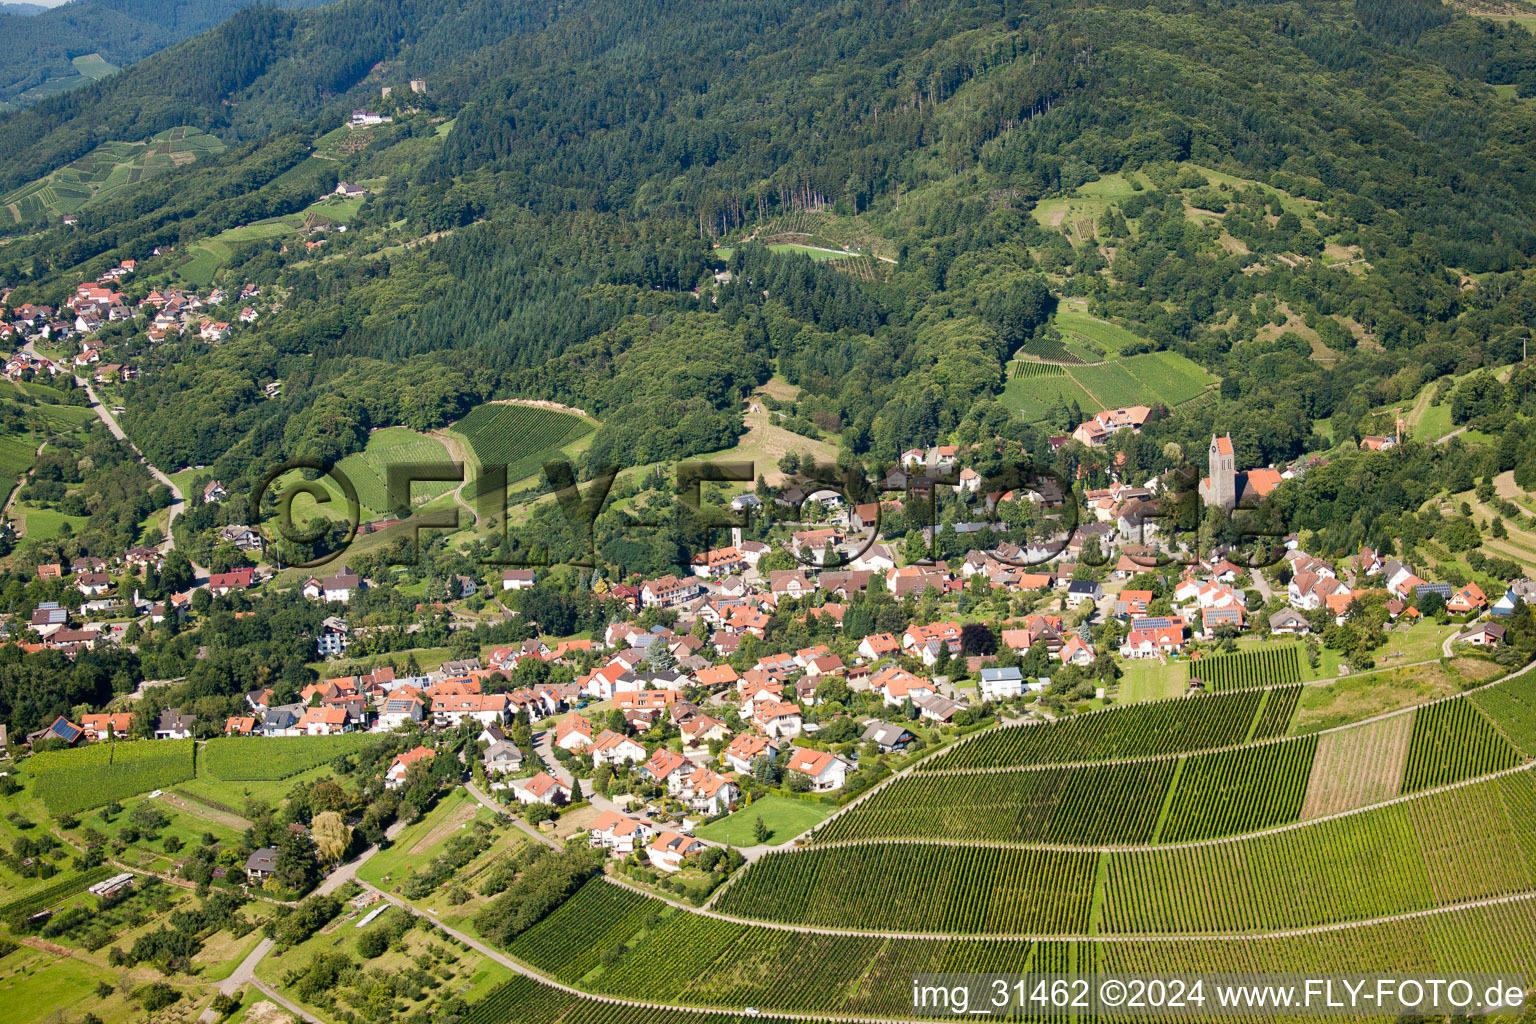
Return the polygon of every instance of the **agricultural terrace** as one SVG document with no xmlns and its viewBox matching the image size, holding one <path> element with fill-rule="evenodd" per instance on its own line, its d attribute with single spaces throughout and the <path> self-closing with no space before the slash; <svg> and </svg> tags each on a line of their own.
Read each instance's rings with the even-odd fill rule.
<svg viewBox="0 0 1536 1024">
<path fill-rule="evenodd" d="M 1296 928 L 1407 913 L 1463 902 L 1536 891 L 1536 774 L 1524 771 L 1279 832 L 1204 845 L 1109 854 L 1103 925 L 1105 933 L 1230 933 Z"/>
<path fill-rule="evenodd" d="M 507 464 L 507 480 L 510 484 L 539 472 L 544 462 L 559 452 L 562 447 L 583 437 L 595 428 L 593 421 L 574 414 L 546 408 L 504 403 L 488 403 L 477 407 L 453 426 L 452 431 L 466 441 L 475 460 L 483 467 Z"/>
<path fill-rule="evenodd" d="M 1536 929 L 1536 899 L 1459 909 L 1440 914 L 1287 937 L 1250 936 L 1197 942 L 1151 938 L 1128 941 L 913 939 L 807 933 L 725 921 L 676 908 L 627 889 L 616 896 L 603 890 L 618 887 L 598 878 L 512 943 L 508 952 L 536 969 L 582 990 L 623 998 L 711 1007 L 911 1019 L 910 978 L 921 973 L 1043 973 L 1113 971 L 1301 972 L 1322 962 L 1339 971 L 1378 972 L 1395 964 L 1420 970 L 1529 971 L 1536 968 L 1536 951 L 1528 940 Z M 621 1007 L 602 1006 L 585 1020 L 629 1019 Z M 565 996 L 534 996 L 533 1006 L 568 1006 Z M 636 1011 L 635 1021 L 670 1020 L 665 1011 Z M 473 1010 L 471 1019 L 491 1021 Z"/>
<path fill-rule="evenodd" d="M 1264 647 L 1235 654 L 1203 659 L 1190 666 L 1190 677 L 1201 679 L 1211 692 L 1216 692 L 1300 683 L 1303 678 L 1298 647 L 1294 645 Z"/>
<path fill-rule="evenodd" d="M 897 843 L 875 843 L 812 849 L 764 857 L 724 891 L 715 908 L 723 913 L 784 923 L 917 933 L 998 934 L 1088 934 L 1099 857 L 1096 853 Z"/>
<path fill-rule="evenodd" d="M 179 126 L 161 132 L 146 142 L 105 142 L 89 153 L 37 180 L 21 186 L 0 199 L 0 203 L 17 223 L 76 213 L 87 206 L 107 200 L 128 187 L 204 157 L 222 152 L 225 146 L 218 137 L 191 126 Z"/>
<path fill-rule="evenodd" d="M 138 741 L 99 743 L 80 748 L 36 754 L 26 761 L 26 772 L 34 779 L 33 790 L 54 817 L 81 812 L 148 791 L 168 788 L 194 776 L 194 740 Z"/>
<path fill-rule="evenodd" d="M 1179 762 L 1171 758 L 1080 767 L 1028 769 L 981 774 L 912 775 L 900 777 L 829 821 L 813 835 L 817 842 L 877 838 L 920 838 L 1085 845 L 1147 843 L 1153 840 L 1161 808 Z"/>
<path fill-rule="evenodd" d="M 981 935 L 1202 934 L 1279 930 L 1354 921 L 1536 891 L 1536 772 L 1522 771 L 1295 828 L 1212 843 L 1102 853 L 894 843 L 867 843 L 814 848 L 764 857 L 724 890 L 714 909 L 730 915 L 800 925 L 908 932 Z M 1092 914 L 1096 878 L 1105 880 L 1099 915 Z"/>
<path fill-rule="evenodd" d="M 362 732 L 332 736 L 256 737 L 221 737 L 206 741 L 203 752 L 203 768 L 212 776 L 223 781 L 270 781 L 286 779 L 325 764 L 340 756 L 354 752 L 376 738 Z"/>
<path fill-rule="evenodd" d="M 1187 757 L 1181 761 L 1166 814 L 1157 834 L 1160 841 L 1169 843 L 1214 838 L 1263 829 L 1297 820 L 1303 805 L 1316 746 L 1315 736 Z"/>
<path fill-rule="evenodd" d="M 465 1024 L 618 1024 L 747 1024 L 790 1024 L 785 1019 L 766 1016 L 747 1017 L 742 1013 L 701 1013 L 682 1009 L 664 1010 L 609 1003 L 574 995 L 519 974 L 473 1005 L 461 1021 Z"/>
<path fill-rule="evenodd" d="M 1263 738 L 1284 733 L 1299 696 L 1299 687 L 1276 691 L 1253 690 L 1116 707 L 1049 722 L 1014 725 L 984 732 L 923 765 L 923 770 L 1004 767 L 1120 759 L 1196 751 L 1238 745 L 1250 738 Z"/>
<path fill-rule="evenodd" d="M 1513 679 L 1472 693 L 1468 696 L 1527 757 L 1536 757 L 1536 672 L 1530 672 Z"/>
<path fill-rule="evenodd" d="M 1522 760 L 1519 752 L 1474 702 L 1464 696 L 1419 707 L 1414 713 L 1413 729 L 1402 786 L 1403 792 L 1408 793 L 1514 767 Z"/>
<path fill-rule="evenodd" d="M 1356 727 L 1323 733 L 1319 737 L 1306 799 L 1301 816 L 1303 820 L 1339 813 L 1392 799 L 1401 792 L 1403 774 L 1414 718 L 1413 714 L 1397 714 Z"/>
</svg>

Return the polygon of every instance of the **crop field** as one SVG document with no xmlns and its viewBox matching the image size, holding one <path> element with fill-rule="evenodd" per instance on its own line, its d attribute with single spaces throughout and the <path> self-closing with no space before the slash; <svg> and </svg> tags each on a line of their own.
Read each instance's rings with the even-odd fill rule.
<svg viewBox="0 0 1536 1024">
<path fill-rule="evenodd" d="M 1074 346 L 1084 349 L 1089 358 L 1084 361 L 1092 362 L 1119 355 L 1128 347 L 1132 347 L 1146 340 L 1130 331 L 1110 322 L 1097 318 L 1083 309 L 1064 303 L 1055 314 L 1052 322 L 1064 339 Z"/>
<path fill-rule="evenodd" d="M 1158 402 L 1173 406 L 1196 398 L 1215 378 L 1190 360 L 1176 353 L 1164 351 L 1137 355 L 1098 365 L 1072 367 L 1069 372 L 1080 384 L 1106 406 L 1115 407 Z"/>
<path fill-rule="evenodd" d="M 324 764 L 344 754 L 354 751 L 368 743 L 372 737 L 364 732 L 334 736 L 255 737 L 221 737 L 207 741 L 203 753 L 203 765 L 209 774 L 224 781 L 271 781 L 285 779 Z"/>
<path fill-rule="evenodd" d="M 363 452 L 345 456 L 337 467 L 346 474 L 357 490 L 360 504 L 367 509 L 379 513 L 392 512 L 387 497 L 387 470 L 392 465 L 446 465 L 451 461 L 446 448 L 439 441 L 421 435 L 407 428 L 387 428 L 371 434 Z M 452 490 L 457 484 L 453 482 L 434 481 L 411 484 L 411 495 L 413 503 L 423 503 Z"/>
<path fill-rule="evenodd" d="M 1070 768 L 1038 769 L 979 774 L 916 775 L 899 778 L 853 808 L 827 823 L 814 834 L 816 842 L 872 838 L 924 838 L 1088 845 L 1150 842 L 1178 761 L 1167 759 Z"/>
<path fill-rule="evenodd" d="M 1090 415 L 1104 409 L 1069 374 L 1060 375 L 1010 378 L 997 400 L 1011 411 L 1017 413 L 1027 422 L 1037 422 L 1046 418 L 1055 406 L 1076 403 L 1084 413 Z"/>
<path fill-rule="evenodd" d="M 597 878 L 527 934 L 547 926 L 549 933 L 566 936 L 564 944 L 550 942 L 537 952 L 515 941 L 511 952 L 534 967 L 557 977 L 570 977 L 564 965 L 571 949 L 594 947 L 605 951 L 600 963 L 573 983 L 584 990 L 626 998 L 734 1008 L 749 1006 L 765 1009 L 870 1016 L 910 1016 L 912 974 L 991 970 L 1023 973 L 1031 964 L 1067 966 L 1066 943 L 999 942 L 935 939 L 888 940 L 876 937 L 812 934 L 733 923 L 690 913 L 630 891 L 622 893 L 631 906 L 616 910 L 610 895 L 599 891 L 613 885 Z M 616 915 L 639 924 L 628 936 L 612 924 Z M 592 1016 L 606 1024 L 610 1016 Z M 647 1015 L 645 1024 L 660 1018 Z"/>
<path fill-rule="evenodd" d="M 594 429 L 592 422 L 572 414 L 544 408 L 509 404 L 485 404 L 477 407 L 453 426 L 454 432 L 465 438 L 475 458 L 482 467 L 506 464 L 508 484 L 539 472 L 544 461 L 556 454 L 561 447 L 583 437 Z"/>
<path fill-rule="evenodd" d="M 1358 727 L 1324 734 L 1320 736 L 1301 816 L 1303 820 L 1335 814 L 1391 799 L 1400 793 L 1414 715 L 1400 714 Z"/>
<path fill-rule="evenodd" d="M 1159 841 L 1171 843 L 1215 838 L 1263 829 L 1297 820 L 1304 801 L 1316 746 L 1315 736 L 1187 757 L 1183 761 L 1165 819 L 1158 833 Z"/>
<path fill-rule="evenodd" d="M 1474 703 L 1465 696 L 1420 707 L 1414 714 L 1413 728 L 1401 792 L 1408 793 L 1510 768 L 1521 762 L 1521 755 Z"/>
<path fill-rule="evenodd" d="M 1495 686 L 1469 694 L 1468 698 L 1482 710 L 1527 757 L 1536 757 L 1536 673 L 1528 673 Z"/>
<path fill-rule="evenodd" d="M 1243 692 L 1167 700 L 1154 703 L 1121 706 L 1042 724 L 1015 725 L 989 731 L 960 744 L 924 765 L 924 770 L 1013 766 L 1131 758 L 1196 751 L 1240 744 L 1247 738 L 1266 693 L 1260 689 Z M 1293 710 L 1296 696 L 1290 696 L 1290 705 Z"/>
<path fill-rule="evenodd" d="M 1303 681 L 1298 645 L 1266 647 L 1231 655 L 1203 659 L 1190 667 L 1191 677 L 1202 679 L 1211 692 L 1286 685 Z"/>
<path fill-rule="evenodd" d="M 30 758 L 26 764 L 27 773 L 34 779 L 33 790 L 53 816 L 75 813 L 156 789 L 165 789 L 194 776 L 194 740 L 140 740 L 119 743 L 99 743 L 80 748 L 42 753 Z"/>
<path fill-rule="evenodd" d="M 1011 368 L 1009 375 L 1010 379 L 1026 379 L 1038 377 L 1044 377 L 1061 376 L 1066 372 L 1059 366 L 1052 363 L 1043 363 L 1026 360 L 1017 360 L 1010 364 Z"/>
<path fill-rule="evenodd" d="M 1260 711 L 1250 741 L 1257 741 L 1279 737 L 1285 735 L 1295 714 L 1303 689 L 1300 684 L 1271 688 Z"/>
<path fill-rule="evenodd" d="M 128 187 L 225 148 L 219 138 L 192 127 L 182 126 L 161 132 L 146 142 L 106 142 L 79 159 L 15 190 L 0 200 L 0 206 L 14 206 L 22 222 L 77 212 L 89 205 L 109 199 Z"/>
<path fill-rule="evenodd" d="M 1079 365 L 1089 360 L 1070 350 L 1061 339 L 1042 336 L 1027 339 L 1016 354 L 1036 359 L 1048 361 L 1047 366 L 1058 363 Z"/>
<path fill-rule="evenodd" d="M 1536 795 L 1536 776 L 1521 773 L 1276 833 L 1193 847 L 1109 854 L 1103 928 L 1107 934 L 1227 933 L 1289 929 L 1390 915 L 1536 890 L 1536 863 L 1527 854 L 1536 838 L 1536 820 L 1529 812 Z"/>
<path fill-rule="evenodd" d="M 778 922 L 916 933 L 1009 934 L 1087 934 L 1099 857 L 1096 853 L 879 843 L 821 848 L 766 856 L 727 889 L 715 907 L 724 913 Z"/>
<path fill-rule="evenodd" d="M 1377 972 L 1389 967 L 1427 972 L 1531 971 L 1536 968 L 1536 946 L 1528 940 L 1536 931 L 1536 900 L 1523 900 L 1371 925 L 1296 936 L 1194 942 L 1171 939 L 1096 944 L 1097 970 L 1104 972 L 1192 972 L 1275 973 L 1316 971 L 1321 964 L 1330 972 Z"/>
<path fill-rule="evenodd" d="M 1259 937 L 1198 941 L 1156 937 L 1120 942 L 883 938 L 799 933 L 706 918 L 629 891 L 623 917 L 639 924 L 627 937 L 611 926 L 614 913 L 605 903 L 587 903 L 608 882 L 593 880 L 549 917 L 550 931 L 568 937 L 563 947 L 551 944 L 535 958 L 512 951 L 536 969 L 555 976 L 569 950 L 607 944 L 600 962 L 573 984 L 583 990 L 622 998 L 720 1007 L 735 1014 L 748 1005 L 765 1011 L 902 1019 L 913 1017 L 910 987 L 914 973 L 1058 973 L 1080 971 L 1303 973 L 1324 964 L 1331 971 L 1375 973 L 1390 969 L 1531 972 L 1536 966 L 1530 935 L 1536 932 L 1536 899 L 1459 909 L 1437 915 L 1286 937 Z M 472 1007 L 468 1019 L 479 1024 L 570 1024 L 724 1022 L 738 1019 L 726 1014 L 696 1015 L 592 1003 L 519 978 Z M 954 1019 L 946 1009 L 933 1016 Z"/>
</svg>

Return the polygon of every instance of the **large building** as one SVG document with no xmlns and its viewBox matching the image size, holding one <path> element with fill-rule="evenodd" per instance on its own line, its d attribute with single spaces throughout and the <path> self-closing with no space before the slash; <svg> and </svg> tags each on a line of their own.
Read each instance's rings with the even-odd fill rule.
<svg viewBox="0 0 1536 1024">
<path fill-rule="evenodd" d="M 1240 505 L 1251 505 L 1272 492 L 1282 479 L 1281 471 L 1271 468 L 1261 468 L 1239 473 L 1235 469 L 1235 454 L 1230 434 L 1223 436 L 1213 435 L 1209 449 L 1209 475 L 1201 480 L 1199 487 L 1200 496 L 1205 505 L 1230 510 Z"/>
</svg>

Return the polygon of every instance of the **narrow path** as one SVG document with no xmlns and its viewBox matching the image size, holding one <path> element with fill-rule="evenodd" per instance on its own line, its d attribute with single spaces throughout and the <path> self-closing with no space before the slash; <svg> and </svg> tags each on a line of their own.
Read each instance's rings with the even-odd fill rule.
<svg viewBox="0 0 1536 1024">
<path fill-rule="evenodd" d="M 111 413 L 100 400 L 88 378 L 76 376 L 76 382 L 85 388 L 93 409 L 112 435 L 126 444 L 140 459 L 141 463 L 155 480 L 167 487 L 173 495 L 174 500 L 167 510 L 165 551 L 170 552 L 176 548 L 172 526 L 176 518 L 187 506 L 186 497 L 178 485 L 167 475 L 148 461 L 141 451 L 127 436 Z M 210 570 L 192 561 L 193 573 L 200 581 L 210 576 Z"/>
<path fill-rule="evenodd" d="M 532 838 L 556 850 L 564 849 L 560 842 L 530 826 L 520 818 L 514 815 L 504 806 L 492 800 L 472 782 L 466 781 L 465 786 L 469 793 L 484 806 L 508 818 L 512 824 Z"/>
</svg>

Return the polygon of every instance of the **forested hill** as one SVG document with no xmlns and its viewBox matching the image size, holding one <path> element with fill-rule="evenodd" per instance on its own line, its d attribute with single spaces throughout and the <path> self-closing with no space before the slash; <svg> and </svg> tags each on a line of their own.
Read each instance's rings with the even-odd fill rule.
<svg viewBox="0 0 1536 1024">
<path fill-rule="evenodd" d="M 282 457 L 346 455 L 380 425 L 441 426 L 484 398 L 517 394 L 565 401 L 603 419 L 588 460 L 649 461 L 723 448 L 741 429 L 741 397 L 774 371 L 804 390 L 785 420 L 872 462 L 939 438 L 1006 437 L 1035 452 L 1084 409 L 1010 384 L 1009 360 L 1022 345 L 1059 346 L 1053 310 L 1066 303 L 1125 331 L 1124 350 L 1192 358 L 1222 384 L 1180 404 L 1126 456 L 1135 474 L 1160 470 L 1216 427 L 1233 431 L 1244 466 L 1290 458 L 1392 423 L 1371 412 L 1449 376 L 1512 362 L 1536 310 L 1536 39 L 1519 27 L 1459 15 L 1433 0 L 1163 0 L 715 3 L 618 0 L 344 0 L 314 11 L 256 8 L 96 85 L 0 118 L 0 189 L 31 181 L 107 142 L 186 124 L 221 134 L 229 150 L 85 208 L 71 229 L 22 222 L 0 254 L 0 280 L 19 287 L 11 301 L 60 301 L 79 280 L 129 257 L 142 262 L 130 291 L 204 272 L 219 284 L 259 283 L 282 297 L 281 310 L 215 348 L 194 339 L 149 347 L 126 330 L 114 355 L 145 370 L 125 394 L 128 427 L 158 465 L 211 465 L 227 479 L 249 478 Z M 371 189 L 348 226 L 314 254 L 274 227 L 283 216 L 308 223 L 339 178 Z M 869 254 L 831 264 L 750 243 L 792 233 Z M 1525 376 L 1481 411 L 1528 416 Z M 351 135 L 337 126 L 364 105 L 395 120 Z"/>
<path fill-rule="evenodd" d="M 0 52 L 0 100 L 23 104 L 45 98 L 53 92 L 85 85 L 71 58 L 94 53 L 110 64 L 123 66 L 210 29 L 255 0 L 78 0 L 47 10 L 26 5 L 0 5 L 0 37 L 6 44 Z M 278 7 L 313 7 L 326 0 L 279 0 Z"/>
</svg>

